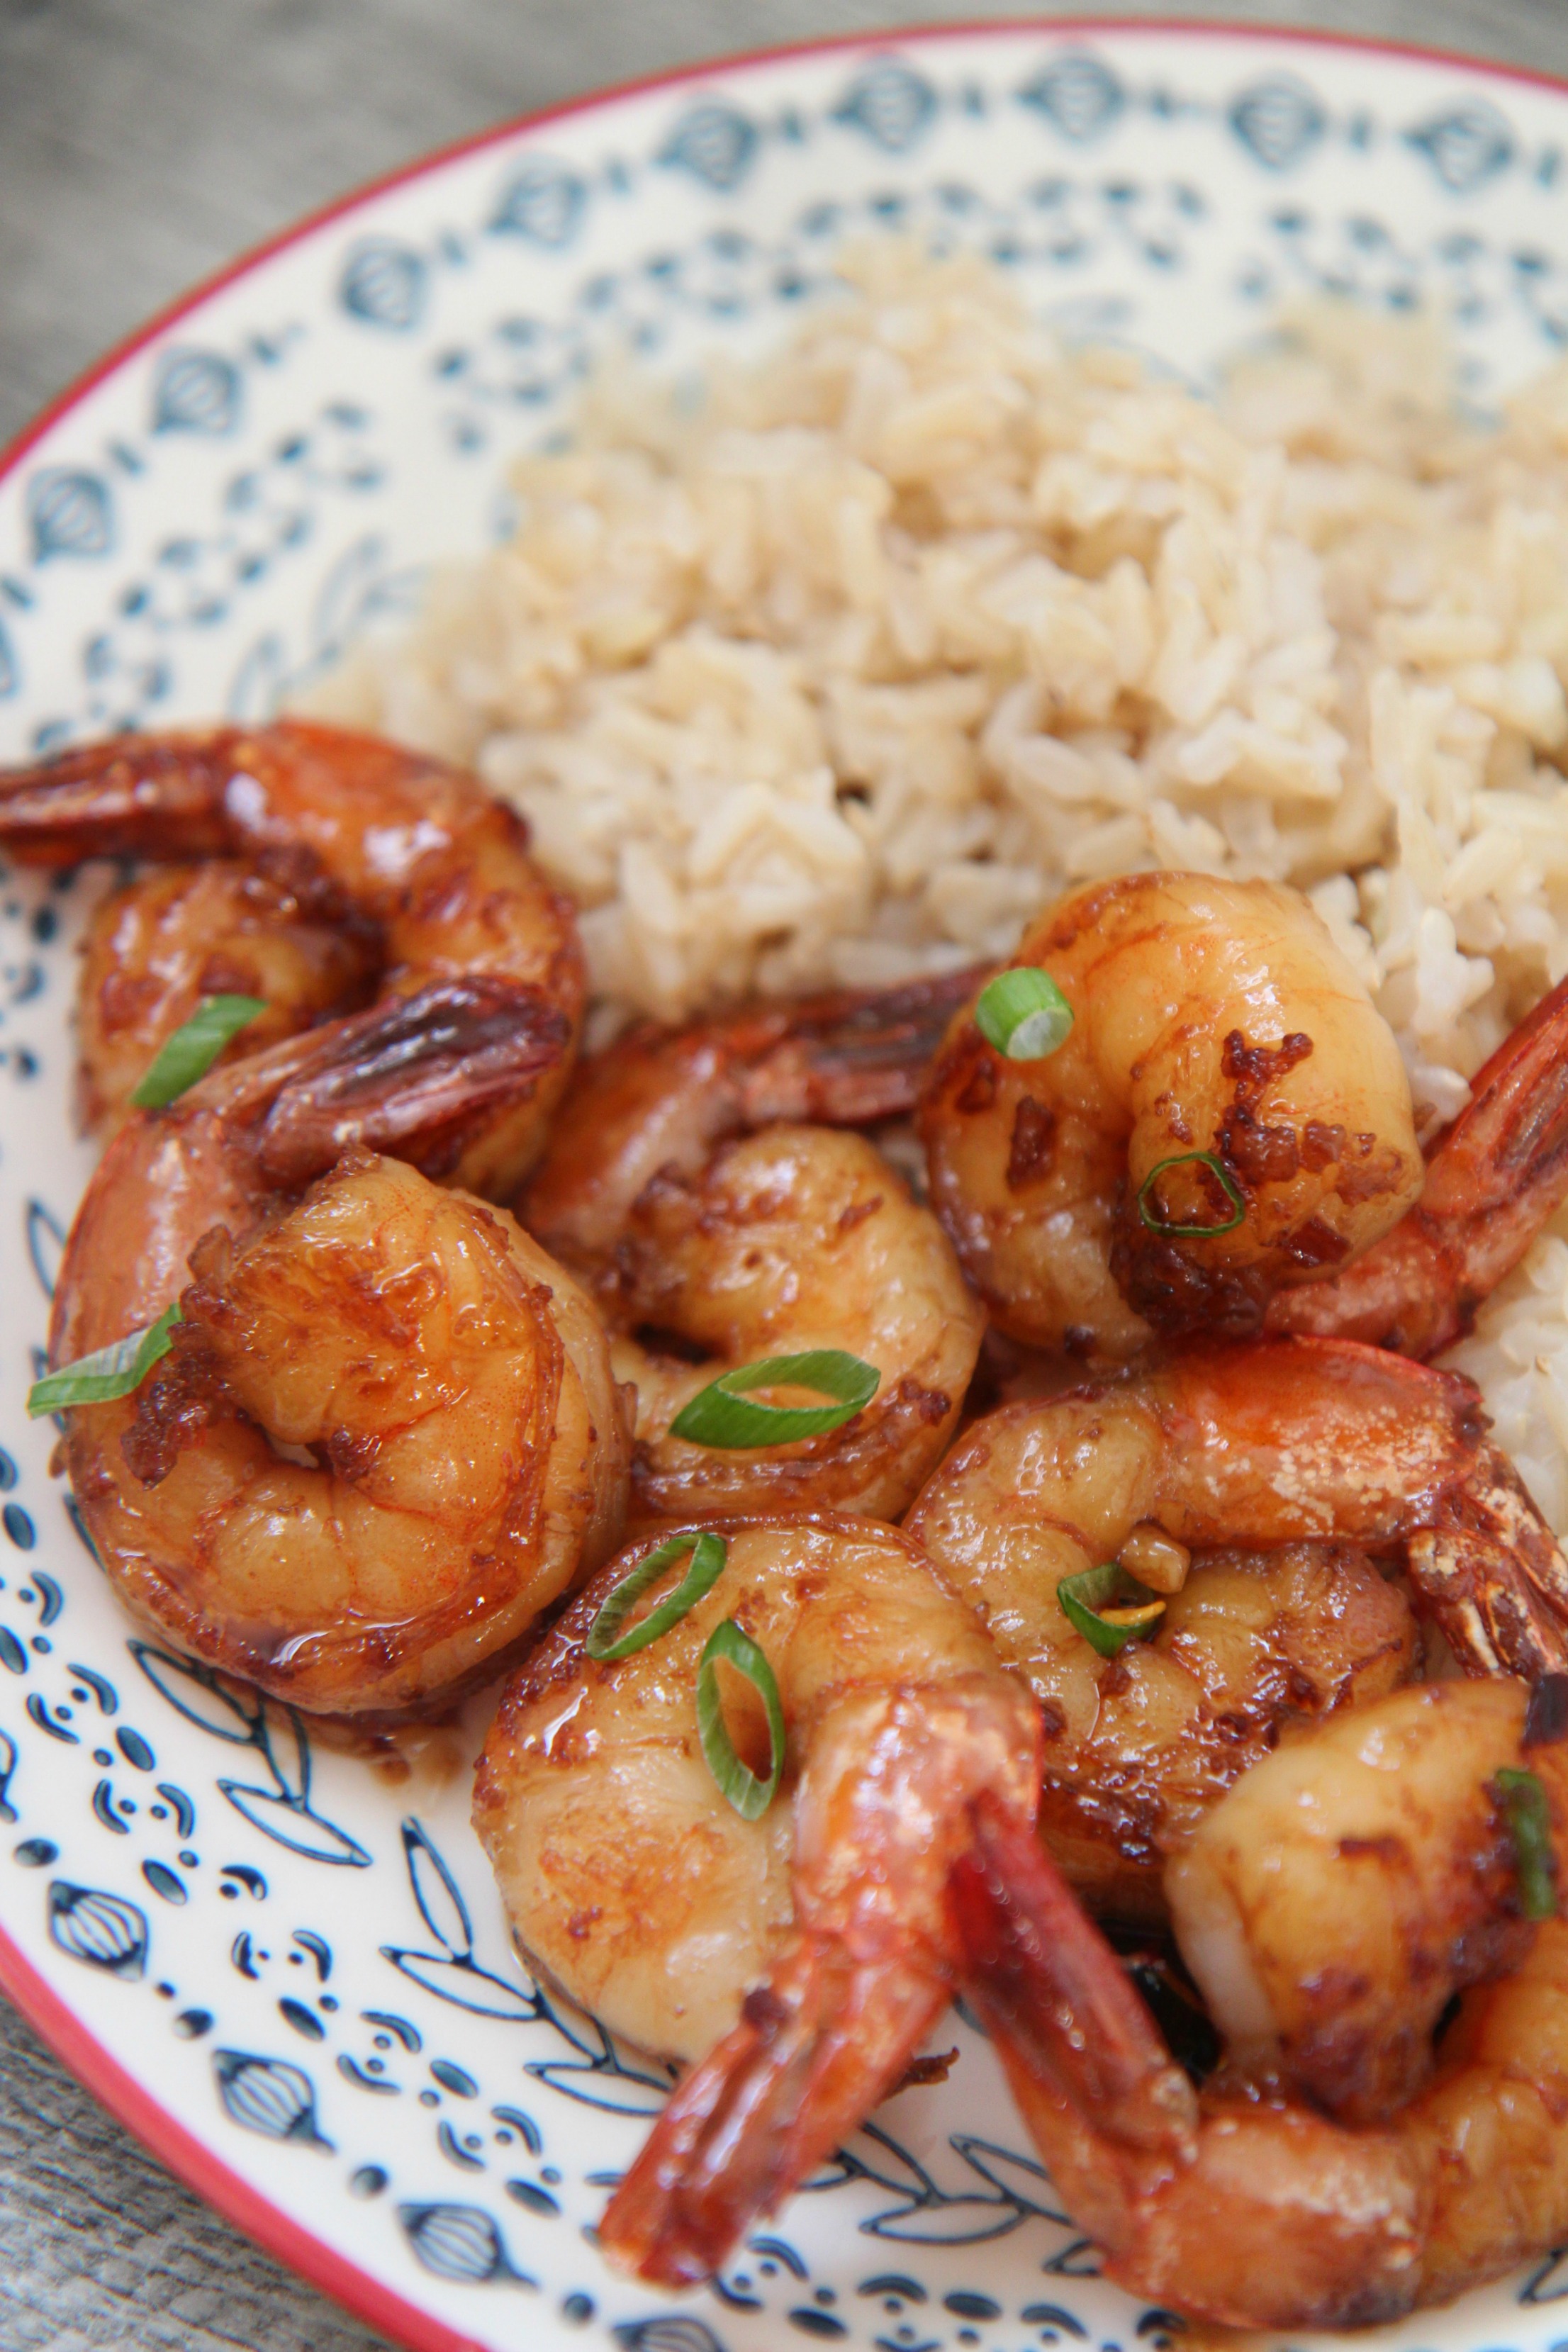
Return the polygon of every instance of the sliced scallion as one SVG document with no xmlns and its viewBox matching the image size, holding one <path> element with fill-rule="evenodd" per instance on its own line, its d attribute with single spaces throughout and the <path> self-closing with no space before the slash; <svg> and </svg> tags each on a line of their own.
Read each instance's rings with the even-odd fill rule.
<svg viewBox="0 0 1568 2352">
<path fill-rule="evenodd" d="M 1072 1029 L 1074 1016 L 1070 1003 L 1050 975 L 1038 968 L 1016 966 L 996 974 L 982 992 L 975 1006 L 974 1021 L 989 1045 L 1011 1060 L 1031 1061 L 1046 1058 L 1059 1048 Z"/>
<path fill-rule="evenodd" d="M 1246 1200 L 1229 1171 L 1216 1156 L 1204 1150 L 1172 1156 L 1156 1164 L 1140 1188 L 1137 1200 L 1139 1214 L 1144 1225 L 1155 1233 L 1184 1237 L 1209 1237 L 1227 1234 L 1240 1225 L 1246 1218 Z M 1210 1224 L 1172 1223 L 1150 1207 L 1150 1195 L 1159 1178 L 1171 1169 L 1199 1163 L 1214 1175 L 1234 1212 L 1225 1222 Z"/>
<path fill-rule="evenodd" d="M 182 1318 L 177 1299 L 155 1322 L 45 1376 L 34 1383 L 26 1401 L 28 1415 L 36 1419 L 67 1407 L 112 1401 L 133 1392 L 153 1368 L 170 1350 L 172 1326 Z"/>
<path fill-rule="evenodd" d="M 764 1654 L 733 1620 L 725 1620 L 714 1629 L 704 1649 L 699 1670 L 696 1702 L 699 1734 L 704 1758 L 721 1793 L 742 1817 L 752 1822 L 765 1812 L 778 1787 L 785 1755 L 785 1729 L 778 1685 Z M 766 1780 L 759 1780 L 737 1756 L 724 1721 L 716 1666 L 722 1658 L 751 1682 L 763 1701 L 769 1729 L 770 1769 Z"/>
<path fill-rule="evenodd" d="M 881 1379 L 876 1367 L 842 1349 L 818 1349 L 755 1362 L 723 1373 L 690 1400 L 670 1423 L 673 1435 L 718 1450 L 777 1445 L 838 1429 L 871 1401 Z M 783 1407 L 758 1402 L 747 1391 L 781 1384 L 825 1393 L 837 1402 L 820 1407 Z"/>
<path fill-rule="evenodd" d="M 1556 1860 L 1551 1834 L 1550 1809 L 1543 1786 L 1533 1771 L 1506 1768 L 1496 1774 L 1494 1785 L 1514 1845 L 1521 1910 L 1527 1918 L 1538 1921 L 1554 1917 L 1557 1912 Z"/>
<path fill-rule="evenodd" d="M 266 1001 L 240 994 L 216 994 L 204 998 L 194 1014 L 166 1039 L 129 1100 L 137 1108 L 158 1109 L 167 1107 L 203 1077 L 233 1037 L 268 1009 Z"/>
<path fill-rule="evenodd" d="M 647 1647 L 670 1631 L 713 1585 L 725 1565 L 728 1549 L 722 1540 L 711 1533 L 684 1531 L 667 1538 L 640 1559 L 609 1593 L 584 1637 L 584 1651 L 592 1658 L 604 1663 L 627 1657 Z M 658 1577 L 688 1550 L 691 1553 L 690 1564 L 678 1587 L 625 1634 L 620 1630 L 632 1607 Z"/>
<path fill-rule="evenodd" d="M 1117 1655 L 1129 1642 L 1157 1625 L 1164 1612 L 1165 1601 L 1143 1589 L 1117 1561 L 1110 1561 L 1062 1580 L 1057 1588 L 1059 1605 L 1068 1620 L 1100 1654 L 1108 1657 Z"/>
</svg>

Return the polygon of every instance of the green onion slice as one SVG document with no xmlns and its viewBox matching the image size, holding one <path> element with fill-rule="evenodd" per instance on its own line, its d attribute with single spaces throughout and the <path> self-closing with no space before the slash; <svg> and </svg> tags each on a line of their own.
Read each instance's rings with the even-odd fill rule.
<svg viewBox="0 0 1568 2352">
<path fill-rule="evenodd" d="M 1139 1634 L 1152 1631 L 1163 1614 L 1165 1601 L 1139 1584 L 1118 1561 L 1110 1561 L 1062 1580 L 1057 1588 L 1059 1605 L 1068 1620 L 1101 1656 L 1113 1657 Z"/>
<path fill-rule="evenodd" d="M 684 1531 L 668 1537 L 646 1555 L 611 1591 L 584 1638 L 585 1654 L 600 1662 L 626 1658 L 654 1643 L 672 1629 L 712 1586 L 726 1564 L 727 1548 L 723 1540 L 708 1531 Z M 619 1631 L 632 1607 L 661 1573 L 689 1549 L 692 1559 L 679 1586 L 627 1633 Z"/>
<path fill-rule="evenodd" d="M 669 1425 L 674 1435 L 705 1446 L 726 1449 L 776 1445 L 837 1429 L 872 1401 L 881 1377 L 876 1367 L 842 1349 L 819 1349 L 757 1361 L 722 1374 L 690 1400 Z M 744 1392 L 760 1388 L 785 1384 L 813 1390 L 839 1401 L 819 1407 L 780 1407 L 758 1402 Z"/>
<path fill-rule="evenodd" d="M 1072 1027 L 1074 1016 L 1070 1003 L 1049 974 L 1038 968 L 1020 967 L 1005 970 L 986 984 L 975 1005 L 974 1019 L 987 1043 L 1011 1060 L 1034 1061 L 1048 1057 L 1064 1044 Z"/>
<path fill-rule="evenodd" d="M 765 1812 L 778 1788 L 785 1754 L 785 1727 L 776 1679 L 763 1652 L 733 1620 L 725 1620 L 715 1628 L 704 1649 L 699 1670 L 696 1704 L 700 1739 L 706 1762 L 722 1795 L 742 1818 L 753 1822 Z M 763 1700 L 769 1727 L 770 1769 L 767 1779 L 760 1780 L 737 1757 L 724 1722 L 715 1664 L 724 1658 L 751 1682 Z"/>
<path fill-rule="evenodd" d="M 1205 1237 L 1228 1234 L 1246 1221 L 1246 1200 L 1228 1171 L 1215 1155 L 1203 1150 L 1173 1156 L 1157 1163 L 1140 1188 L 1137 1203 L 1142 1223 L 1155 1233 L 1187 1237 Z M 1194 1163 L 1202 1164 L 1213 1173 L 1235 1212 L 1226 1222 L 1211 1224 L 1169 1223 L 1149 1206 L 1151 1192 L 1159 1178 L 1170 1169 Z"/>
<path fill-rule="evenodd" d="M 1545 1791 L 1539 1778 L 1531 1771 L 1507 1768 L 1496 1773 L 1494 1785 L 1515 1849 L 1521 1904 L 1526 1918 L 1538 1921 L 1553 1917 L 1557 1914 L 1556 1859 L 1551 1835 L 1550 1813 Z"/>
<path fill-rule="evenodd" d="M 166 1039 L 129 1100 L 137 1108 L 158 1109 L 168 1106 L 203 1077 L 232 1038 L 268 1009 L 266 1000 L 237 994 L 217 994 L 204 998 L 194 1014 Z"/>
<path fill-rule="evenodd" d="M 41 1378 L 32 1385 L 26 1402 L 29 1417 L 40 1418 L 61 1408 L 115 1400 L 133 1392 L 154 1365 L 171 1349 L 171 1328 L 181 1319 L 181 1307 L 176 1299 L 154 1323 Z"/>
</svg>

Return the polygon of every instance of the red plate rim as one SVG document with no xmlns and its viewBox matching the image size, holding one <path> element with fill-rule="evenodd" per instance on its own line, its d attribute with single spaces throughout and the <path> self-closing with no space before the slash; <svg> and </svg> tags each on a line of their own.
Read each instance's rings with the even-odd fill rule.
<svg viewBox="0 0 1568 2352">
<path fill-rule="evenodd" d="M 64 387 L 0 453 L 0 484 L 5 482 L 53 428 L 135 355 L 213 297 L 279 255 L 394 191 L 526 132 L 642 94 L 695 87 L 728 73 L 773 63 L 976 37 L 1029 34 L 1091 39 L 1128 33 L 1239 40 L 1447 67 L 1568 98 L 1568 77 L 1438 47 L 1319 28 L 1230 23 L 1222 19 L 1026 15 L 864 30 L 730 53 L 607 85 L 464 137 L 361 184 L 248 248 L 150 317 Z M 161 2162 L 251 2238 L 353 2314 L 413 2352 L 487 2352 L 487 2347 L 407 2300 L 290 2218 L 176 2120 L 100 2042 L 0 1926 L 0 1988 L 76 2078 Z"/>
</svg>

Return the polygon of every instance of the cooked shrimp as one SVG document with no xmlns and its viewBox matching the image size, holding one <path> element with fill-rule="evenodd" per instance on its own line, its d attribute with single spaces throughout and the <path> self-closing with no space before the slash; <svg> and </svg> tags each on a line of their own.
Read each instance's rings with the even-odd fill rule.
<svg viewBox="0 0 1568 2352">
<path fill-rule="evenodd" d="M 1382 2122 L 1424 2086 L 1434 2070 L 1433 2036 L 1452 1995 L 1513 1965 L 1529 1947 L 1529 1925 L 1518 1910 L 1516 1848 L 1492 1784 L 1499 1770 L 1518 1767 L 1530 1693 L 1513 1679 L 1435 1683 L 1410 1690 L 1292 1743 L 1242 1777 L 1202 1824 L 1166 1875 L 1178 1946 L 1225 2040 L 1227 2065 L 1254 2079 L 1279 2077 L 1347 2121 Z"/>
<path fill-rule="evenodd" d="M 1107 2274 L 1137 2294 L 1222 2324 L 1258 2327 L 1368 2326 L 1450 2296 L 1551 2247 L 1568 2229 L 1568 1926 L 1554 1916 L 1535 1929 L 1521 1915 L 1521 1866 L 1497 1774 L 1528 1771 L 1542 1793 L 1554 1872 L 1568 1826 L 1568 1752 L 1532 1741 L 1521 1685 L 1445 1683 L 1400 1693 L 1329 1725 L 1257 1766 L 1216 1808 L 1170 1878 L 1179 1937 L 1232 2039 L 1229 2062 L 1199 2095 L 1175 2068 L 1111 1951 L 1074 1906 L 1039 1844 L 989 1819 L 952 1876 L 970 1988 L 1064 2202 L 1107 2251 Z M 1445 2032 L 1439 2020 L 1457 1992 L 1459 2013 Z"/>
<path fill-rule="evenodd" d="M 435 990 L 297 1037 L 212 1074 L 164 1113 L 132 1117 L 104 1155 L 72 1227 L 54 1305 L 51 1360 L 66 1365 L 153 1322 L 177 1297 L 184 1308 L 167 1362 L 137 1396 L 68 1411 L 65 1455 L 80 1509 L 107 1572 L 132 1609 L 195 1654 L 310 1709 L 376 1717 L 429 1705 L 506 1650 L 544 1605 L 619 1539 L 628 1441 L 598 1318 L 576 1286 L 507 1217 L 356 1145 L 449 1161 L 448 1138 L 505 1101 L 560 1052 L 560 1017 L 534 1001 L 543 1034 L 531 1038 L 511 1014 L 496 1038 L 465 1002 L 434 1019 Z M 279 1454 L 270 1440 L 314 1455 L 303 1463 Z"/>
<path fill-rule="evenodd" d="M 96 855 L 168 860 L 218 856 L 256 863 L 285 852 L 298 874 L 320 877 L 380 936 L 383 996 L 417 1004 L 424 994 L 466 988 L 499 1027 L 510 1018 L 535 1034 L 541 997 L 562 1019 L 562 1051 L 466 1137 L 449 1173 L 454 1181 L 497 1198 L 510 1192 L 538 1154 L 549 1117 L 569 1077 L 586 985 L 574 917 L 568 903 L 546 886 L 526 855 L 526 828 L 471 778 L 396 745 L 314 723 L 284 720 L 252 731 L 226 726 L 184 735 L 118 737 L 30 768 L 0 772 L 0 847 L 22 862 L 62 866 Z"/>
<path fill-rule="evenodd" d="M 1568 1195 L 1568 982 L 1565 979 L 1538 1004 L 1477 1075 L 1470 1103 L 1432 1150 L 1421 1195 L 1405 1217 L 1352 1265 L 1320 1281 L 1275 1295 L 1266 1318 L 1268 1329 L 1361 1339 L 1426 1360 L 1467 1335 L 1479 1308 Z"/>
<path fill-rule="evenodd" d="M 1047 971 L 1073 1007 L 1073 1029 L 1049 1058 L 1015 1063 L 994 1051 L 968 1013 L 956 1020 L 933 1067 L 920 1113 L 934 1202 L 994 1321 L 1014 1339 L 1089 1359 L 1127 1360 L 1159 1332 L 1245 1336 L 1258 1329 L 1271 1294 L 1350 1262 L 1394 1224 L 1419 1192 L 1422 1169 L 1406 1078 L 1394 1037 L 1311 908 L 1285 887 L 1178 874 L 1142 874 L 1090 887 L 1058 904 L 1026 934 L 1013 962 Z"/>
<path fill-rule="evenodd" d="M 773 2210 L 896 2084 L 954 1989 L 946 1884 L 981 1794 L 1027 1835 L 1037 1786 L 1038 1733 L 1028 1693 L 1000 1666 L 983 1630 L 906 1538 L 869 1520 L 826 1517 L 711 1523 L 729 1549 L 719 1580 L 663 1638 L 616 1663 L 594 1664 L 583 1643 L 607 1595 L 638 1554 L 628 1550 L 580 1595 L 507 1691 L 480 1762 L 474 1812 L 522 1949 L 605 2023 L 648 2050 L 694 2063 L 609 2206 L 598 2240 L 609 2259 L 650 2279 L 678 2285 L 708 2276 L 756 2213 Z M 776 1681 L 787 1735 L 783 1784 L 769 1811 L 747 1822 L 722 1797 L 699 1748 L 694 1698 L 704 1644 L 727 1618 L 761 1646 Z M 770 1737 L 750 1685 L 736 1681 L 724 1696 L 737 1750 L 762 1773 Z"/>
<path fill-rule="evenodd" d="M 84 945 L 79 1018 L 83 1123 L 111 1133 L 121 1121 L 132 1093 L 166 1040 L 213 994 L 250 996 L 266 1006 L 223 1051 L 226 1061 L 259 1050 L 341 1010 L 353 1008 L 372 994 L 380 961 L 378 934 L 307 861 L 293 874 L 293 861 L 269 856 L 261 868 L 222 858 L 153 871 L 113 892 L 95 909 Z"/>
<path fill-rule="evenodd" d="M 1042 1830 L 1063 1866 L 1098 1908 L 1137 1922 L 1160 1916 L 1162 1864 L 1183 1849 L 1215 1800 L 1297 1722 L 1378 1697 L 1416 1672 L 1415 1630 L 1404 1588 L 1384 1580 L 1365 1554 L 1402 1548 L 1416 1611 L 1432 1617 L 1468 1672 L 1535 1676 L 1568 1664 L 1568 1565 L 1487 1427 L 1472 1384 L 1351 1342 L 1301 1341 L 1215 1346 L 1040 1403 L 1006 1406 L 976 1423 L 924 1489 L 905 1525 L 983 1617 L 1003 1657 L 1024 1672 L 1043 1705 L 1047 1727 Z M 1060 1582 L 1108 1560 L 1149 1551 L 1151 1538 L 1200 1550 L 1154 1636 L 1106 1659 L 1075 1629 L 1057 1600 Z"/>
<path fill-rule="evenodd" d="M 544 1246 L 589 1282 L 614 1330 L 616 1374 L 637 1387 L 635 1503 L 647 1515 L 679 1518 L 694 1512 L 835 1508 L 897 1517 L 942 1454 L 958 1421 L 984 1324 L 936 1217 L 916 1203 L 889 1163 L 864 1137 L 818 1125 L 752 1126 L 789 1108 L 844 1118 L 883 1115 L 908 1102 L 933 1037 L 932 1004 L 949 994 L 943 982 L 868 999 L 838 998 L 658 1037 L 637 1032 L 588 1066 L 519 1211 Z M 728 1369 L 820 1349 L 846 1350 L 876 1367 L 880 1381 L 872 1401 L 841 1429 L 780 1446 L 718 1451 L 671 1435 L 671 1423 L 693 1396 Z"/>
<path fill-rule="evenodd" d="M 676 1030 L 640 1023 L 580 1066 L 528 1192 L 526 1222 L 562 1260 L 587 1271 L 612 1257 L 632 1206 L 652 1180 L 668 1171 L 699 1177 L 718 1143 L 776 1122 L 860 1127 L 910 1113 L 945 1028 L 981 975 L 970 971 L 882 991 L 847 991 L 751 1008 Z"/>
</svg>

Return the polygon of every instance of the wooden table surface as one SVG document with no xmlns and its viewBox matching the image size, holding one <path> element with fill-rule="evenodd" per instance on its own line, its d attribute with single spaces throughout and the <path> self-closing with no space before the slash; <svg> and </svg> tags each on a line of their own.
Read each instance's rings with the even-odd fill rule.
<svg viewBox="0 0 1568 2352">
<path fill-rule="evenodd" d="M 471 130 L 616 79 L 739 47 L 921 20 L 1051 11 L 952 0 L 0 0 L 0 440 L 136 320 L 239 249 L 355 183 Z M 0 2001 L 0 2352 L 375 2352 L 376 2339 L 247 2242 L 140 2150 Z M 1474 52 L 1568 75 L 1568 0 L 1073 0 L 1066 14 L 1213 15 L 1376 34 Z"/>
</svg>

